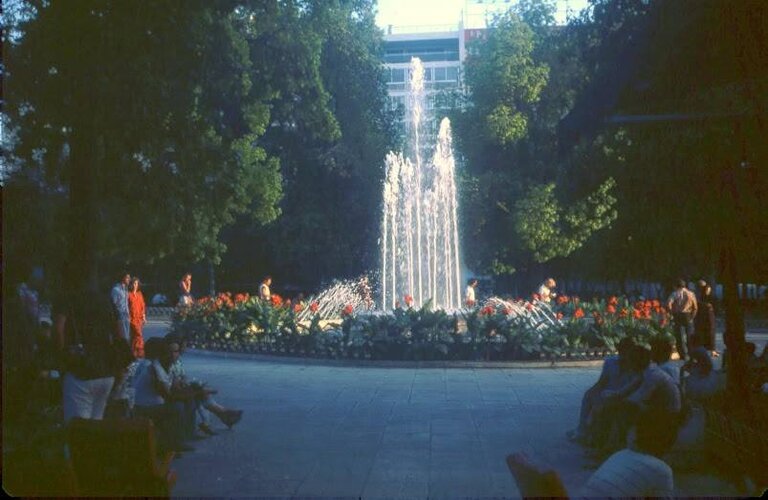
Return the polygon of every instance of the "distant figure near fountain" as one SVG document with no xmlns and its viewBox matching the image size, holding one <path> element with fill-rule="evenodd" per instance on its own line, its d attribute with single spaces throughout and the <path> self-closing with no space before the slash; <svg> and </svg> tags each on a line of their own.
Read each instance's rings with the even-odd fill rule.
<svg viewBox="0 0 768 500">
<path fill-rule="evenodd" d="M 382 310 L 392 308 L 406 295 L 412 296 L 414 307 L 420 307 L 431 299 L 434 307 L 452 310 L 460 308 L 462 303 L 457 215 L 457 202 L 450 122 L 446 117 L 441 121 L 435 147 L 430 162 L 423 159 L 426 142 L 424 136 L 424 68 L 419 58 L 412 58 L 410 67 L 409 108 L 412 124 L 407 149 L 411 156 L 390 152 L 386 157 L 386 175 L 383 190 L 384 202 L 380 242 L 381 258 L 380 288 Z"/>
</svg>

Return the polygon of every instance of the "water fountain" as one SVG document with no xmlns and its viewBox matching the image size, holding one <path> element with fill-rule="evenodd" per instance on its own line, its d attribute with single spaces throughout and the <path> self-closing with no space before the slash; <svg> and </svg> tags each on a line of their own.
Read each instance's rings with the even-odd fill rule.
<svg viewBox="0 0 768 500">
<path fill-rule="evenodd" d="M 379 297 L 376 307 L 384 312 L 406 302 L 405 296 L 410 296 L 409 306 L 417 308 L 431 300 L 433 308 L 455 311 L 463 307 L 457 208 L 457 193 L 450 121 L 446 117 L 441 120 L 436 138 L 431 143 L 425 132 L 430 119 L 426 115 L 423 65 L 418 58 L 412 58 L 410 66 L 408 109 L 410 120 L 405 152 L 386 154 L 380 241 L 381 266 L 377 276 Z M 367 277 L 338 282 L 311 299 L 318 304 L 316 312 L 323 319 L 338 318 L 344 308 L 351 306 L 355 313 L 370 313 L 370 306 L 360 292 L 367 286 Z M 533 325 L 555 325 L 560 322 L 546 304 L 538 303 L 519 304 L 492 297 L 484 303 L 495 308 L 499 307 Z M 315 312 L 306 309 L 299 314 L 299 320 L 309 320 Z"/>
<path fill-rule="evenodd" d="M 424 131 L 427 120 L 425 116 L 424 69 L 419 58 L 413 58 L 410 67 L 409 94 L 408 101 L 411 120 L 407 148 L 410 156 L 390 152 L 385 158 L 386 172 L 383 190 L 383 205 L 380 242 L 381 258 L 380 288 L 382 309 L 392 308 L 407 295 L 412 297 L 414 307 L 418 307 L 431 300 L 434 307 L 450 310 L 458 309 L 462 302 L 455 174 L 455 163 L 453 155 L 450 122 L 446 117 L 441 120 L 435 148 L 430 152 L 426 146 Z M 432 152 L 431 160 L 423 161 Z"/>
</svg>

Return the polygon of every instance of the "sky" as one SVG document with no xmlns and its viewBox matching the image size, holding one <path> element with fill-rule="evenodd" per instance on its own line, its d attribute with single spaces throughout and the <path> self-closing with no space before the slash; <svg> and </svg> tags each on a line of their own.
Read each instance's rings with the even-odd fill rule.
<svg viewBox="0 0 768 500">
<path fill-rule="evenodd" d="M 515 0 L 378 0 L 377 24 L 385 31 L 389 24 L 400 27 L 412 27 L 417 28 L 425 26 L 446 25 L 456 26 L 461 18 L 463 9 L 470 14 L 470 23 L 482 22 L 484 8 L 494 8 L 498 10 L 503 10 L 505 5 L 513 5 Z M 575 14 L 588 5 L 588 0 L 556 0 L 558 5 L 557 21 L 561 23 L 565 21 L 565 14 L 568 6 Z M 422 29 L 408 29 L 415 32 L 422 31 Z"/>
</svg>

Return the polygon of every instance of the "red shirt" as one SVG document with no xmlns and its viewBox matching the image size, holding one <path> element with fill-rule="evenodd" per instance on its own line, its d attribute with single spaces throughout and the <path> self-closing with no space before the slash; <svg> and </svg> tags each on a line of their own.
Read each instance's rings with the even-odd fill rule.
<svg viewBox="0 0 768 500">
<path fill-rule="evenodd" d="M 143 295 L 140 291 L 128 293 L 128 301 L 129 309 L 130 323 L 135 324 L 139 324 L 143 323 L 145 316 L 145 303 Z"/>
</svg>

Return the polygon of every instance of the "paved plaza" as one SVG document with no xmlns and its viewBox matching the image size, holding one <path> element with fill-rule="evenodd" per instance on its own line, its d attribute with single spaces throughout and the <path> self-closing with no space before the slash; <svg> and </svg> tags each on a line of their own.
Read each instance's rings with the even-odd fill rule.
<svg viewBox="0 0 768 500">
<path fill-rule="evenodd" d="M 503 459 L 510 453 L 521 450 L 559 470 L 569 491 L 576 492 L 590 474 L 583 449 L 565 440 L 565 432 L 575 424 L 582 392 L 596 380 L 599 368 L 526 369 L 388 368 L 302 364 L 243 359 L 191 353 L 184 357 L 187 373 L 220 389 L 219 403 L 246 411 L 241 422 L 230 431 L 216 422 L 220 435 L 191 443 L 196 449 L 173 462 L 179 477 L 174 496 L 423 497 L 465 496 L 478 497 L 515 497 L 520 495 Z M 730 495 L 735 493 L 728 485 L 709 477 L 676 475 L 678 492 L 689 495 Z M 161 323 L 148 327 L 148 337 L 166 330 Z"/>
</svg>

